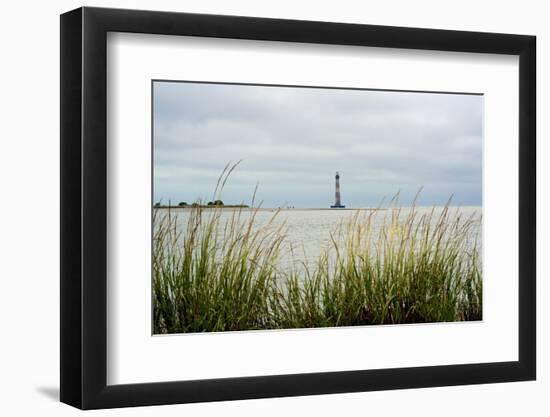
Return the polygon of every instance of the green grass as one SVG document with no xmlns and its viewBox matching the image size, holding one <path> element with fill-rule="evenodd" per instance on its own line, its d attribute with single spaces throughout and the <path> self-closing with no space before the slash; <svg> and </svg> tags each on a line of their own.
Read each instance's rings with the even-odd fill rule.
<svg viewBox="0 0 550 417">
<path fill-rule="evenodd" d="M 479 215 L 465 218 L 448 206 L 422 215 L 417 208 L 403 209 L 392 206 L 383 211 L 359 211 L 336 227 L 332 235 L 332 244 L 322 252 L 313 264 L 297 264 L 289 270 L 280 268 L 280 258 L 285 255 L 285 224 L 277 221 L 278 211 L 274 213 L 269 223 L 260 227 L 255 219 L 259 209 L 234 208 L 229 217 L 222 217 L 222 209 L 192 208 L 185 230 L 178 230 L 176 218 L 169 209 L 166 213 L 154 210 L 153 274 L 154 334 L 324 327 L 478 320 L 482 319 L 482 277 L 477 242 L 469 242 L 482 221 Z M 374 227 L 375 216 L 385 216 L 382 227 Z"/>
</svg>

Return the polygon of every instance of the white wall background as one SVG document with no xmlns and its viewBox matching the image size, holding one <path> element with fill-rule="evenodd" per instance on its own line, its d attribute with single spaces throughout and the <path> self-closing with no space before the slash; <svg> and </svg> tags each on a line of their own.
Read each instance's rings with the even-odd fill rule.
<svg viewBox="0 0 550 417">
<path fill-rule="evenodd" d="M 12 2 L 3 4 L 0 27 L 1 59 L 0 117 L 1 123 L 0 181 L 2 200 L 0 206 L 0 319 L 2 335 L 0 346 L 0 409 L 2 415 L 75 415 L 78 411 L 58 402 L 59 294 L 59 14 L 82 5 L 77 1 L 62 0 L 55 2 Z M 446 2 L 431 0 L 371 2 L 361 1 L 281 0 L 266 2 L 246 0 L 131 1 L 88 1 L 85 5 L 318 20 L 390 25 L 532 34 L 538 36 L 539 239 L 538 328 L 538 381 L 534 382 L 276 399 L 99 411 L 93 415 L 162 416 L 187 414 L 201 416 L 315 415 L 324 416 L 352 414 L 424 416 L 515 415 L 543 416 L 550 414 L 550 362 L 547 355 L 550 343 L 550 303 L 544 299 L 550 295 L 550 264 L 545 258 L 550 248 L 550 221 L 542 213 L 550 209 L 550 191 L 542 189 L 550 177 L 550 168 L 542 163 L 550 160 L 550 152 L 543 140 L 549 131 L 549 122 L 543 119 L 550 96 L 550 84 L 543 73 L 550 74 L 550 29 L 545 2 L 533 0 L 515 1 L 460 1 Z"/>
</svg>

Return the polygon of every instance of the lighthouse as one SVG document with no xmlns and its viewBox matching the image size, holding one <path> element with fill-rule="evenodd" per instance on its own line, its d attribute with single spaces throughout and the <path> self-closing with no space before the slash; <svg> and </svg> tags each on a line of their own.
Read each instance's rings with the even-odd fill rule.
<svg viewBox="0 0 550 417">
<path fill-rule="evenodd" d="M 340 177 L 338 172 L 336 172 L 335 179 L 335 204 L 329 207 L 334 208 L 346 208 L 344 207 L 346 206 L 341 204 L 340 183 Z"/>
</svg>

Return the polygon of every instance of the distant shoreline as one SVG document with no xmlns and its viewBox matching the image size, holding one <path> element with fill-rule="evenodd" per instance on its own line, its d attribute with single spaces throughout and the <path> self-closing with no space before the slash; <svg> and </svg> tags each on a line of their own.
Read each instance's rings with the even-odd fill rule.
<svg viewBox="0 0 550 417">
<path fill-rule="evenodd" d="M 193 207 L 189 205 L 187 206 L 163 206 L 153 207 L 153 209 L 162 209 L 166 210 L 170 209 L 181 210 L 192 210 L 193 208 L 210 209 L 233 209 L 238 208 L 246 210 L 273 211 L 281 210 L 282 211 L 357 211 L 361 210 L 376 211 L 382 211 L 390 209 L 391 207 L 380 208 L 372 207 L 357 207 L 353 208 L 349 207 L 345 208 L 295 208 L 281 207 L 277 208 L 263 207 L 253 207 L 238 205 L 210 206 L 203 206 Z M 449 206 L 449 208 L 478 208 L 482 209 L 482 206 Z M 418 208 L 434 208 L 443 207 L 445 206 L 415 206 Z M 401 209 L 411 208 L 408 206 L 404 206 Z"/>
<path fill-rule="evenodd" d="M 232 209 L 239 208 L 247 210 L 274 211 L 278 210 L 285 211 L 318 211 L 322 210 L 333 211 L 345 211 L 368 210 L 387 210 L 387 208 L 357 207 L 359 208 L 296 208 L 282 207 L 277 208 L 261 207 L 252 207 L 239 205 L 209 206 L 196 206 L 194 207 L 189 205 L 187 206 L 162 206 L 152 207 L 155 209 L 170 209 L 187 210 L 191 210 L 195 208 L 208 209 Z"/>
</svg>

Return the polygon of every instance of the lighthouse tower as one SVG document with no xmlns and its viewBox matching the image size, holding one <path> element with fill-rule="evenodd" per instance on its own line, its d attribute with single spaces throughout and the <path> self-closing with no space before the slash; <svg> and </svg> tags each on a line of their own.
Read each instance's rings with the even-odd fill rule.
<svg viewBox="0 0 550 417">
<path fill-rule="evenodd" d="M 340 177 L 338 172 L 336 172 L 335 179 L 335 204 L 329 207 L 334 208 L 346 208 L 344 207 L 346 206 L 341 204 L 340 183 Z"/>
</svg>

